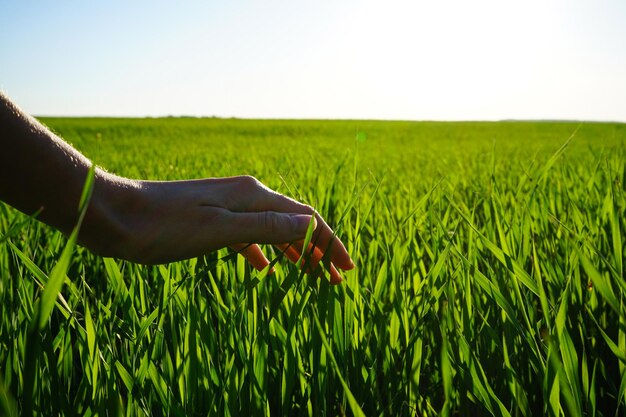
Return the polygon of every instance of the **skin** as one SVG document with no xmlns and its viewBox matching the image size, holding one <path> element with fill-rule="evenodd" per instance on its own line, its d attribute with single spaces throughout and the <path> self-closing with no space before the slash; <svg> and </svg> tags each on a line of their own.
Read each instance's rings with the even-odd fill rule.
<svg viewBox="0 0 626 417">
<path fill-rule="evenodd" d="M 312 260 L 306 268 L 308 272 L 319 272 L 320 261 L 329 272 L 331 283 L 336 284 L 342 281 L 339 271 L 352 269 L 354 264 L 343 244 L 326 222 L 313 208 L 273 191 L 254 178 L 249 176 L 178 181 L 145 181 L 123 178 L 96 168 L 93 192 L 79 235 L 79 243 L 98 255 L 118 258 L 144 264 L 161 264 L 201 256 L 218 249 L 229 246 L 238 251 L 259 271 L 270 264 L 257 244 L 273 244 L 295 263 L 303 252 L 303 240 L 312 215 L 315 219 L 315 229 L 310 250 Z M 83 186 L 91 164 L 89 160 L 44 126 L 21 110 L 0 92 L 0 199 L 28 215 L 37 214 L 38 219 L 68 234 L 78 221 L 77 208 Z"/>
</svg>

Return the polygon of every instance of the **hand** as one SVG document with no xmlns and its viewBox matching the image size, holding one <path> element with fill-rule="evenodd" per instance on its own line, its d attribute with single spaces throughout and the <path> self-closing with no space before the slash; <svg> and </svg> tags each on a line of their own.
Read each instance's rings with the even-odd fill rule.
<svg viewBox="0 0 626 417">
<path fill-rule="evenodd" d="M 250 176 L 167 182 L 137 181 L 118 177 L 97 169 L 92 196 L 78 236 L 79 242 L 95 253 L 147 264 L 163 263 L 200 256 L 217 249 L 230 246 L 240 251 L 256 269 L 263 269 L 270 263 L 256 244 L 263 243 L 274 244 L 296 263 L 304 249 L 303 240 L 312 216 L 315 216 L 316 226 L 310 248 L 311 258 L 306 272 L 315 272 L 319 261 L 324 259 L 333 284 L 342 281 L 336 268 L 350 270 L 354 265 L 344 246 L 325 222 L 313 209 L 269 189 Z M 22 111 L 0 91 L 0 199 L 27 214 L 38 214 L 37 218 L 68 234 L 78 222 L 77 206 L 91 162 L 59 137 Z"/>
<path fill-rule="evenodd" d="M 306 270 L 312 273 L 323 258 L 328 260 L 326 267 L 329 271 L 332 284 L 341 283 L 341 277 L 337 269 L 348 270 L 355 267 L 344 246 L 324 220 L 312 207 L 302 204 L 268 188 L 251 176 L 236 177 L 164 182 L 136 181 L 134 186 L 124 188 L 131 191 L 118 206 L 125 209 L 116 217 L 122 221 L 126 237 L 118 248 L 118 257 L 149 264 L 162 263 L 200 256 L 217 249 L 230 246 L 241 253 L 255 269 L 262 270 L 270 264 L 259 247 L 259 243 L 274 244 L 295 264 L 303 252 L 303 240 L 312 216 L 315 216 L 316 225 L 309 249 L 312 256 Z"/>
</svg>

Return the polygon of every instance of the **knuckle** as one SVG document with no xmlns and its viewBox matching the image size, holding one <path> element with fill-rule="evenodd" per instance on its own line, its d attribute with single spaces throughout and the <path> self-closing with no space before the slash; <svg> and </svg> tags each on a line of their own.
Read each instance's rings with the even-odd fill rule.
<svg viewBox="0 0 626 417">
<path fill-rule="evenodd" d="M 272 212 L 262 212 L 262 221 L 263 227 L 266 233 L 273 235 L 278 231 L 279 226 L 278 221 L 278 217 Z"/>
<path fill-rule="evenodd" d="M 238 178 L 238 180 L 240 184 L 240 186 L 249 191 L 257 188 L 262 184 L 255 177 L 248 175 L 243 175 Z"/>
<path fill-rule="evenodd" d="M 253 196 L 256 195 L 260 182 L 255 177 L 248 175 L 232 177 L 230 185 L 222 195 L 222 205 L 224 207 L 237 212 L 244 211 L 249 211 L 254 205 L 254 200 Z"/>
</svg>

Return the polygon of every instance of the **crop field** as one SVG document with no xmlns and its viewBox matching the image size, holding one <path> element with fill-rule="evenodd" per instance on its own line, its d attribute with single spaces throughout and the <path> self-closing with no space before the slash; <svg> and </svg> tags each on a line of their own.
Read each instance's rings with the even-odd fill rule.
<svg viewBox="0 0 626 417">
<path fill-rule="evenodd" d="M 93 416 L 451 416 L 613 416 L 626 414 L 626 282 L 624 276 L 626 213 L 626 124 L 529 122 L 465 123 L 344 121 L 301 121 L 174 118 L 152 119 L 48 119 L 41 120 L 100 166 L 117 174 L 134 178 L 169 180 L 249 174 L 284 194 L 313 205 L 338 233 L 356 264 L 339 286 L 330 286 L 327 277 L 307 277 L 270 245 L 263 248 L 277 270 L 271 275 L 254 270 L 229 248 L 199 258 L 160 266 L 145 266 L 93 255 L 54 230 L 0 203 L 0 415 Z M 51 306 L 51 314 L 38 324 L 43 304 Z M 59 295 L 48 287 L 51 282 L 63 282 Z"/>
</svg>

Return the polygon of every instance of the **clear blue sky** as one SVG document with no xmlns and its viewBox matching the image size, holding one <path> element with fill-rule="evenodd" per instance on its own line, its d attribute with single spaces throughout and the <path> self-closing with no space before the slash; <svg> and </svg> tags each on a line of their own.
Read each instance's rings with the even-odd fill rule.
<svg viewBox="0 0 626 417">
<path fill-rule="evenodd" d="M 272 118 L 333 118 L 437 120 L 553 119 L 626 120 L 626 0 L 432 1 L 246 1 L 17 1 L 0 0 L 0 87 L 26 110 L 37 115 L 205 115 Z"/>
</svg>

